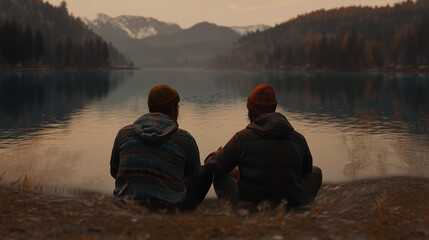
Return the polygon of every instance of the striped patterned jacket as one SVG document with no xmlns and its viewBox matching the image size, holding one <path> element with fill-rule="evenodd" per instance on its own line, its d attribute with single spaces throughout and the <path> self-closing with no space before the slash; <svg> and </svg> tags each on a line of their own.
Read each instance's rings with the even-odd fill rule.
<svg viewBox="0 0 429 240">
<path fill-rule="evenodd" d="M 186 131 L 178 128 L 178 125 L 166 115 L 161 113 L 148 113 L 137 119 L 134 123 L 123 128 L 119 131 L 116 137 L 113 148 L 110 163 L 111 167 L 110 172 L 115 181 L 114 196 L 121 198 L 131 198 L 137 200 L 160 200 L 174 205 L 178 205 L 183 202 L 186 196 L 186 192 L 185 181 L 194 177 L 201 166 L 198 147 L 193 137 Z"/>
</svg>

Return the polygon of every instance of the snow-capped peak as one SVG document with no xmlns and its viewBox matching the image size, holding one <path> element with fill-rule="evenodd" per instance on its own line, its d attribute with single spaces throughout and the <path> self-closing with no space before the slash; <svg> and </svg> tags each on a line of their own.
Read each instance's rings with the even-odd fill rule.
<svg viewBox="0 0 429 240">
<path fill-rule="evenodd" d="M 93 21 L 102 22 L 100 23 L 105 23 L 111 20 L 113 18 L 107 15 L 108 14 L 98 13 L 96 18 L 91 21 Z"/>
<path fill-rule="evenodd" d="M 243 26 L 235 26 L 229 27 L 236 32 L 241 35 L 244 35 L 250 32 L 254 32 L 258 30 L 261 31 L 265 30 L 271 27 L 272 26 L 260 24 L 259 25 Z"/>
<path fill-rule="evenodd" d="M 126 32 L 129 37 L 136 39 L 141 39 L 152 36 L 162 33 L 171 33 L 177 31 L 181 29 L 177 24 L 167 24 L 159 21 L 153 18 L 148 18 L 137 16 L 124 15 L 113 18 L 105 14 L 98 14 L 96 19 L 90 20 L 86 19 L 86 21 L 90 27 L 92 27 L 95 31 L 100 30 L 105 26 L 102 25 L 109 25 L 114 28 L 120 29 Z"/>
</svg>

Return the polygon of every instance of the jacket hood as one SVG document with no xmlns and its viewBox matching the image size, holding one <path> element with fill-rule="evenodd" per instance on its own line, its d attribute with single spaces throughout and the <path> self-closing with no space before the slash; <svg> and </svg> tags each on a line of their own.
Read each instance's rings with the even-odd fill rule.
<svg viewBox="0 0 429 240">
<path fill-rule="evenodd" d="M 256 119 L 256 120 L 248 125 L 247 128 L 252 130 L 264 138 L 287 138 L 294 129 L 285 116 L 277 112 L 273 113 L 261 114 Z"/>
<path fill-rule="evenodd" d="M 164 143 L 169 139 L 172 134 L 176 132 L 178 128 L 178 124 L 173 121 L 169 116 L 162 113 L 157 112 L 155 113 L 149 113 L 144 115 L 138 119 L 134 123 L 134 129 L 137 134 L 142 138 L 144 142 L 150 145 L 160 145 Z"/>
</svg>

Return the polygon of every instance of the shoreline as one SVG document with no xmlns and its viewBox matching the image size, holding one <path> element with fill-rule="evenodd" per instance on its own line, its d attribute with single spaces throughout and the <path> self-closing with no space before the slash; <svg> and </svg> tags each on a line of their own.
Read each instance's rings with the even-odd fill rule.
<svg viewBox="0 0 429 240">
<path fill-rule="evenodd" d="M 23 188 L 19 189 L 0 185 L 0 238 L 12 239 L 81 238 L 97 239 L 102 238 L 177 239 L 291 239 L 381 239 L 402 238 L 425 239 L 429 237 L 429 178 L 417 177 L 390 177 L 381 179 L 368 179 L 336 184 L 323 184 L 314 202 L 296 209 L 287 209 L 282 205 L 272 208 L 260 204 L 257 209 L 231 208 L 228 203 L 221 202 L 214 198 L 206 198 L 194 212 L 151 212 L 128 201 L 123 208 L 113 203 L 113 198 L 102 194 L 91 194 L 68 197 L 41 193 Z"/>
<path fill-rule="evenodd" d="M 273 71 L 296 72 L 362 72 L 385 73 L 429 73 L 429 67 L 421 69 L 419 68 L 405 68 L 401 69 L 391 68 L 360 68 L 352 69 L 354 68 L 348 69 L 334 69 L 312 68 L 264 68 L 248 67 L 250 68 L 242 67 L 210 67 L 207 69 L 216 70 L 250 70 L 269 71 Z"/>
<path fill-rule="evenodd" d="M 414 74 L 423 73 L 429 73 L 429 67 L 421 69 L 417 68 L 405 68 L 401 69 L 391 68 L 369 68 L 347 69 L 340 69 L 306 68 L 292 68 L 288 69 L 284 68 L 260 68 L 252 67 L 248 68 L 244 67 L 203 67 L 199 68 L 191 67 L 111 67 L 89 68 L 67 67 L 28 67 L 16 68 L 6 67 L 0 66 L 0 73 L 15 72 L 29 72 L 52 71 L 93 71 L 98 70 L 102 71 L 123 70 L 129 70 L 152 69 L 164 70 L 179 69 L 193 69 L 216 70 L 234 70 L 251 71 L 272 71 L 295 72 L 359 72 L 366 73 L 364 72 L 375 73 L 416 73 Z"/>
<path fill-rule="evenodd" d="M 111 190 L 107 192 L 103 191 L 99 191 L 91 189 L 76 188 L 70 187 L 38 185 L 34 185 L 28 182 L 24 178 L 20 178 L 11 182 L 3 180 L 0 175 L 0 188 L 4 188 L 38 193 L 39 194 L 60 197 L 113 197 L 114 184 Z M 407 179 L 418 179 L 429 180 L 429 176 L 414 176 L 402 175 L 379 176 L 367 177 L 355 179 L 348 179 L 340 181 L 323 181 L 321 186 L 343 186 L 364 184 L 368 183 L 400 178 Z M 204 199 L 217 200 L 216 195 L 210 196 L 207 195 Z"/>
<path fill-rule="evenodd" d="M 16 68 L 4 67 L 0 66 L 0 73 L 17 72 L 31 72 L 52 71 L 91 71 L 98 70 L 102 71 L 121 70 L 138 70 L 141 68 L 135 67 L 109 67 L 91 68 L 87 68 L 67 67 L 28 67 Z"/>
</svg>

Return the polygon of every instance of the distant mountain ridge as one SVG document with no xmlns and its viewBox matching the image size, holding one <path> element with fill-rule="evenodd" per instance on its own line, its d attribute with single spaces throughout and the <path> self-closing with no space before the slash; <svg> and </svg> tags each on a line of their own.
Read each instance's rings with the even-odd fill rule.
<svg viewBox="0 0 429 240">
<path fill-rule="evenodd" d="M 235 26 L 229 27 L 236 32 L 241 35 L 245 35 L 249 33 L 260 31 L 263 31 L 267 29 L 271 28 L 271 26 L 262 24 L 257 24 L 259 25 L 241 26 Z"/>
<path fill-rule="evenodd" d="M 84 18 L 83 20 L 91 29 L 98 33 L 104 31 L 104 28 L 115 28 L 119 30 L 122 30 L 127 33 L 130 38 L 137 39 L 142 39 L 148 37 L 159 35 L 168 34 L 172 34 L 177 32 L 183 30 L 178 24 L 165 22 L 149 17 L 126 15 L 121 15 L 116 17 L 112 17 L 106 14 L 99 13 L 95 19 Z M 246 35 L 247 33 L 266 30 L 272 26 L 260 24 L 259 25 L 239 26 L 234 26 L 228 27 L 240 35 Z"/>
<path fill-rule="evenodd" d="M 151 67 L 198 67 L 207 66 L 217 52 L 236 41 L 239 37 L 250 32 L 267 29 L 270 26 L 264 25 L 237 27 L 226 27 L 207 22 L 202 22 L 183 30 L 178 24 L 163 22 L 153 18 L 149 18 L 138 16 L 130 16 L 124 15 L 115 17 L 111 17 L 105 14 L 98 14 L 95 19 L 84 19 L 88 26 L 95 32 L 110 41 L 134 61 L 136 66 Z"/>
<path fill-rule="evenodd" d="M 111 17 L 105 14 L 99 13 L 96 18 L 92 20 L 88 19 L 84 19 L 85 23 L 92 29 L 96 32 L 102 32 L 106 28 L 110 28 L 124 31 L 130 38 L 137 39 L 142 39 L 147 37 L 154 36 L 160 34 L 171 34 L 177 32 L 181 30 L 180 26 L 176 24 L 162 22 L 157 20 L 153 18 L 148 18 L 137 16 L 123 15 L 116 17 Z"/>
<path fill-rule="evenodd" d="M 238 38 L 240 35 L 231 29 L 231 28 L 219 26 L 208 22 L 201 22 L 187 29 L 184 29 L 175 33 L 167 35 L 159 35 L 148 37 L 143 40 L 147 45 L 152 46 L 176 46 L 196 44 L 205 42 L 230 43 Z"/>
</svg>

